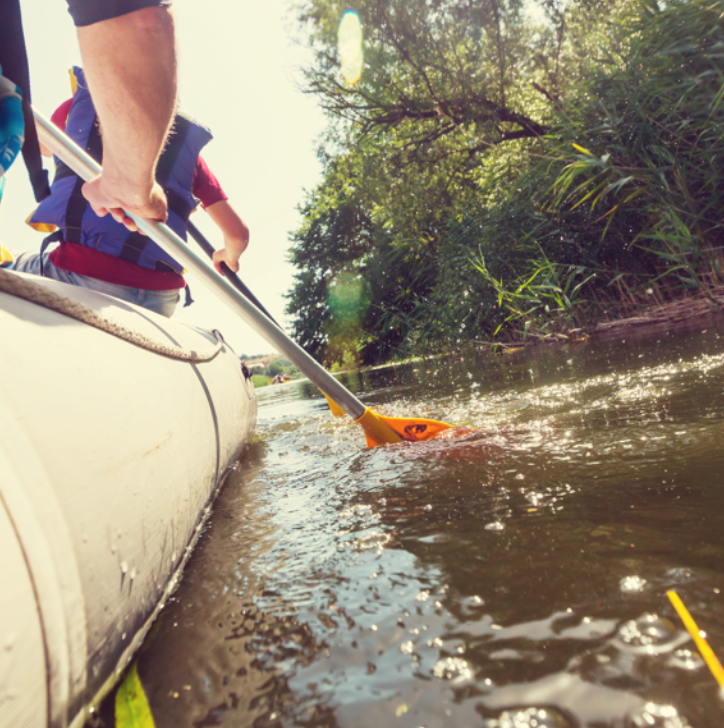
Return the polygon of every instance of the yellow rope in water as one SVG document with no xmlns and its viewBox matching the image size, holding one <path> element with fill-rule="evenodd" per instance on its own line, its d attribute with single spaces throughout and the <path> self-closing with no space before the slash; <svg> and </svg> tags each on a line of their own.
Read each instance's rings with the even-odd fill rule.
<svg viewBox="0 0 724 728">
<path fill-rule="evenodd" d="M 720 687 L 724 689 L 724 669 L 718 659 L 701 633 L 698 627 L 680 598 L 676 592 L 672 590 L 667 592 L 668 597 L 695 643 L 700 653 Z"/>
</svg>

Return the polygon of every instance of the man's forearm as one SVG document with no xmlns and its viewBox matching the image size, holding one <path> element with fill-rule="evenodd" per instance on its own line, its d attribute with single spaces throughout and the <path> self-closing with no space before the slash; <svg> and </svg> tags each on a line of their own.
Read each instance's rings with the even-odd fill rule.
<svg viewBox="0 0 724 728">
<path fill-rule="evenodd" d="M 77 29 L 86 78 L 102 126 L 104 175 L 114 188 L 123 192 L 121 196 L 129 205 L 145 203 L 154 182 L 155 168 L 175 111 L 177 89 L 174 23 L 170 9 L 165 7 L 150 7 Z"/>
</svg>

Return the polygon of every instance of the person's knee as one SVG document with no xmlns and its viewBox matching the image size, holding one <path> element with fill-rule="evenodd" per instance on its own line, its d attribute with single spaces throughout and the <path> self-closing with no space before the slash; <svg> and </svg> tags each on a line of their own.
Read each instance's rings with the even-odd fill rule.
<svg viewBox="0 0 724 728">
<path fill-rule="evenodd" d="M 9 267 L 14 271 L 36 275 L 40 275 L 40 255 L 36 253 L 24 252 L 16 255 L 13 262 Z"/>
<path fill-rule="evenodd" d="M 180 292 L 176 291 L 150 292 L 145 291 L 139 296 L 138 305 L 168 318 L 171 318 L 175 312 L 176 307 L 180 299 Z"/>
</svg>

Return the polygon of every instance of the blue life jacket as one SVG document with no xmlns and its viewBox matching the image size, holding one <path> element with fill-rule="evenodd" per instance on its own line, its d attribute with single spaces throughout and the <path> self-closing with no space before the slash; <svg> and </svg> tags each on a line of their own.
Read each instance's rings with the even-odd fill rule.
<svg viewBox="0 0 724 728">
<path fill-rule="evenodd" d="M 80 244 L 149 269 L 183 274 L 183 267 L 150 239 L 142 234 L 129 232 L 125 226 L 115 221 L 110 214 L 99 218 L 82 195 L 83 180 L 56 157 L 56 172 L 51 188 L 51 195 L 41 202 L 28 221 L 33 228 L 49 232 L 57 227 L 56 239 Z M 212 137 L 208 130 L 183 112 L 177 112 L 172 130 L 157 166 L 156 179 L 166 193 L 168 201 L 168 227 L 185 240 L 188 217 L 198 203 L 192 192 L 193 180 L 199 152 Z M 72 72 L 75 76 L 76 88 L 66 125 L 66 133 L 98 162 L 102 162 L 102 141 L 96 112 L 82 70 L 74 66 Z"/>
</svg>

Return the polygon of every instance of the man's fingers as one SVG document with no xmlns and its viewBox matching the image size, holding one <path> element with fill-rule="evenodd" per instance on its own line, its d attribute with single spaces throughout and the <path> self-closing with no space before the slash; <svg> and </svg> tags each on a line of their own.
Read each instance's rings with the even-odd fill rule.
<svg viewBox="0 0 724 728">
<path fill-rule="evenodd" d="M 115 221 L 125 226 L 130 232 L 141 232 L 132 218 L 127 215 L 123 209 L 119 208 L 111 208 L 109 211 Z"/>
<path fill-rule="evenodd" d="M 140 202 L 136 199 L 132 202 L 124 201 L 123 190 L 115 190 L 112 184 L 105 181 L 102 175 L 84 183 L 82 190 L 83 194 L 96 214 L 100 217 L 110 213 L 115 221 L 126 226 L 130 230 L 134 232 L 139 231 L 136 224 L 129 215 L 154 221 L 165 223 L 168 217 L 166 197 L 161 187 L 155 183 L 146 200 Z"/>
</svg>

